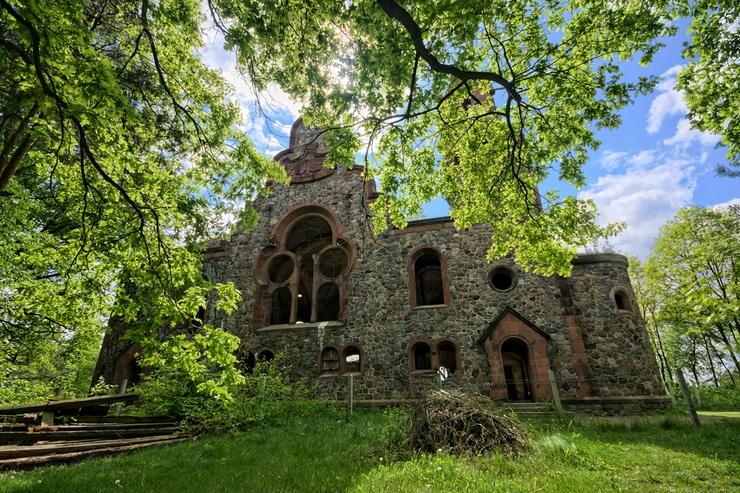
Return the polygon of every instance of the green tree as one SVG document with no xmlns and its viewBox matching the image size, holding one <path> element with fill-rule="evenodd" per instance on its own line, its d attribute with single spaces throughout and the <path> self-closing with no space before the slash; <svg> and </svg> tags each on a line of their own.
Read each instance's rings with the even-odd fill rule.
<svg viewBox="0 0 740 493">
<path fill-rule="evenodd" d="M 740 176 L 740 28 L 740 5 L 735 0 L 696 0 L 692 6 L 692 20 L 689 30 L 691 39 L 684 51 L 684 57 L 690 60 L 688 64 L 679 75 L 678 86 L 684 93 L 689 110 L 689 119 L 695 128 L 722 136 L 722 142 L 727 148 L 728 165 L 718 165 L 718 173 L 733 176 Z"/>
<path fill-rule="evenodd" d="M 571 260 L 578 248 L 617 231 L 617 226 L 600 227 L 595 223 L 596 211 L 593 203 L 559 195 L 555 190 L 540 195 L 536 187 L 550 174 L 579 188 L 586 182 L 582 170 L 589 150 L 598 147 L 595 130 L 620 125 L 619 110 L 654 87 L 654 77 L 625 81 L 619 63 L 634 58 L 647 65 L 661 45 L 656 38 L 674 33 L 671 21 L 685 10 L 673 1 L 601 1 L 495 0 L 490 2 L 433 0 L 396 2 L 392 0 L 282 2 L 277 9 L 273 3 L 210 0 L 209 6 L 230 47 L 237 51 L 238 63 L 258 88 L 276 80 L 290 95 L 305 103 L 307 122 L 327 129 L 327 138 L 333 146 L 332 163 L 348 163 L 362 147 L 368 177 L 379 180 L 381 194 L 373 205 L 375 229 L 384 229 L 388 220 L 398 226 L 418 213 L 423 203 L 441 195 L 452 204 L 452 215 L 459 228 L 487 222 L 494 229 L 489 257 L 498 258 L 512 251 L 520 265 L 543 274 L 569 274 Z"/>
<path fill-rule="evenodd" d="M 697 366 L 703 366 L 705 371 L 712 374 L 716 381 L 723 366 L 728 374 L 740 372 L 738 363 L 740 322 L 740 207 L 734 206 L 727 210 L 693 207 L 680 210 L 675 217 L 663 227 L 645 266 L 645 276 L 657 295 L 652 297 L 657 306 L 654 323 L 670 348 L 664 353 L 678 365 L 691 367 L 695 380 L 699 380 Z M 728 368 L 724 361 L 732 361 Z M 646 307 L 652 306 L 648 300 Z"/>
<path fill-rule="evenodd" d="M 266 179 L 281 180 L 283 170 L 257 152 L 238 126 L 242 118 L 221 76 L 204 65 L 196 53 L 202 42 L 200 3 L 196 0 L 127 1 L 117 0 L 65 0 L 33 1 L 0 0 L 0 280 L 0 355 L 4 377 L 40 372 L 37 363 L 65 353 L 69 341 L 80 339 L 98 341 L 116 293 L 115 310 L 128 321 L 147 320 L 138 337 L 160 341 L 162 327 L 186 323 L 213 291 L 220 294 L 221 308 L 233 309 L 237 294 L 233 285 L 216 286 L 201 279 L 199 254 L 206 240 L 224 232 L 213 219 L 235 209 L 237 200 L 248 200 L 263 191 Z M 136 288 L 134 296 L 119 287 L 133 284 Z M 224 336 L 217 331 L 205 331 L 214 340 Z"/>
</svg>

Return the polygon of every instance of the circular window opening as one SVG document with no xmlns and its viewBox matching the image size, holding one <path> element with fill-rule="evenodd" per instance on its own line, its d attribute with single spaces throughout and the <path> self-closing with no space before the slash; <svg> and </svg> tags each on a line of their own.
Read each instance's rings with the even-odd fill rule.
<svg viewBox="0 0 740 493">
<path fill-rule="evenodd" d="M 335 278 L 343 274 L 346 269 L 348 262 L 348 257 L 345 251 L 340 248 L 335 247 L 327 250 L 322 254 L 319 260 L 319 271 L 325 276 L 331 278 Z"/>
<path fill-rule="evenodd" d="M 513 271 L 506 267 L 495 267 L 489 274 L 489 285 L 494 289 L 500 291 L 507 291 L 513 289 L 516 283 L 516 277 Z"/>
<path fill-rule="evenodd" d="M 271 282 L 276 283 L 281 283 L 287 280 L 293 272 L 294 266 L 293 259 L 287 255 L 277 255 L 270 263 L 268 271 L 268 276 Z"/>
</svg>

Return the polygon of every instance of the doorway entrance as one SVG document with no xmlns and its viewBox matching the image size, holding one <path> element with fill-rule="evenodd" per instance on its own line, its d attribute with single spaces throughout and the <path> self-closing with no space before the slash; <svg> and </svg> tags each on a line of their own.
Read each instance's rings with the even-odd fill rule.
<svg viewBox="0 0 740 493">
<path fill-rule="evenodd" d="M 510 401 L 533 401 L 533 397 L 529 369 L 529 349 L 525 342 L 518 339 L 509 339 L 502 344 L 501 349 L 501 356 L 503 365 L 507 396 Z"/>
</svg>

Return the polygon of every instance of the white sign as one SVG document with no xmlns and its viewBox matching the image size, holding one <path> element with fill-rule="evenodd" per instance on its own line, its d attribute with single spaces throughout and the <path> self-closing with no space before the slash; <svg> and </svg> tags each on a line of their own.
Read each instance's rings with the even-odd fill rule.
<svg viewBox="0 0 740 493">
<path fill-rule="evenodd" d="M 348 355 L 346 358 L 346 362 L 349 363 L 359 363 L 360 361 L 360 355 L 358 354 L 351 354 L 353 355 Z"/>
<path fill-rule="evenodd" d="M 437 372 L 438 377 L 441 383 L 447 380 L 449 376 L 449 374 L 448 370 L 444 367 L 440 366 Z"/>
</svg>

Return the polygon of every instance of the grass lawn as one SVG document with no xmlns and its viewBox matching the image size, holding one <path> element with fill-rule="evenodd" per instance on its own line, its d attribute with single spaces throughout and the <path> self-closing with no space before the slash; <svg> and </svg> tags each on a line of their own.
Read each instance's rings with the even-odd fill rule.
<svg viewBox="0 0 740 493">
<path fill-rule="evenodd" d="M 740 491 L 740 420 L 710 419 L 699 430 L 682 421 L 666 418 L 609 421 L 590 419 L 552 422 L 528 421 L 535 447 L 532 451 L 516 459 L 493 454 L 472 458 L 458 458 L 440 454 L 393 461 L 384 455 L 383 441 L 391 418 L 382 412 L 369 410 L 358 413 L 350 423 L 338 415 L 299 419 L 276 428 L 256 429 L 226 437 L 208 437 L 174 446 L 147 450 L 124 456 L 88 460 L 82 463 L 0 475 L 0 492 L 140 492 L 336 492 L 539 492 L 652 491 L 721 492 Z"/>
</svg>

